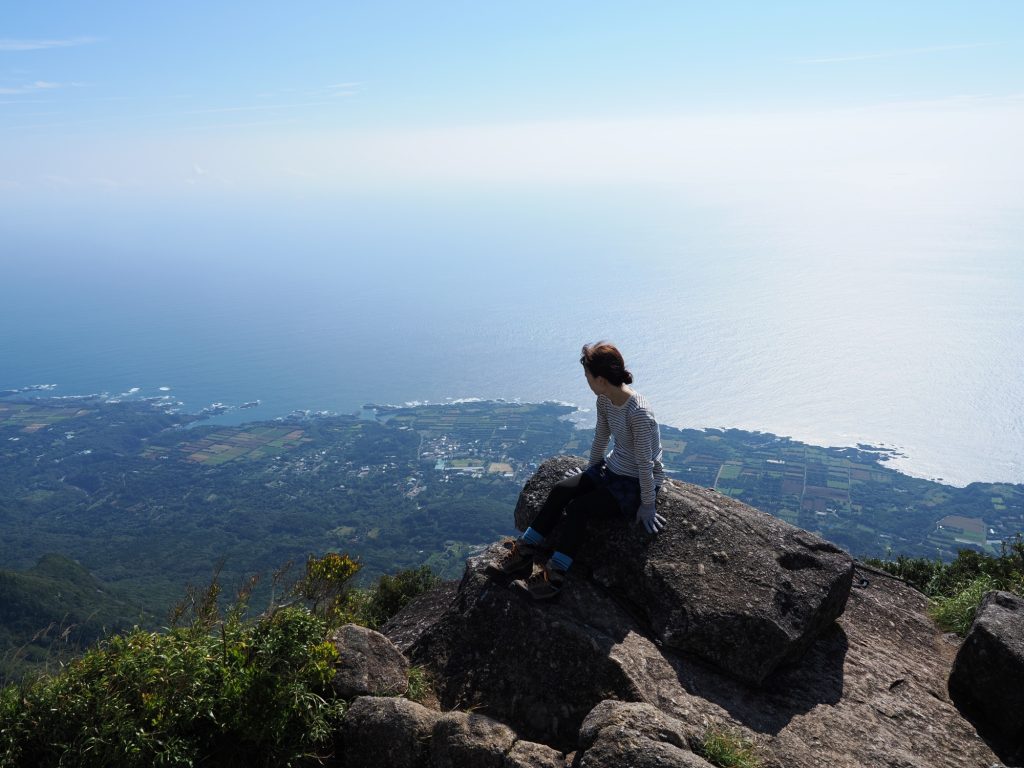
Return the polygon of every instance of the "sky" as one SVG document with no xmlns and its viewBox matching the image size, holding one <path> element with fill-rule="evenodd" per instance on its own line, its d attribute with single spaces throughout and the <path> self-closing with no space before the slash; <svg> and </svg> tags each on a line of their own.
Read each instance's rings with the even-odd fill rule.
<svg viewBox="0 0 1024 768">
<path fill-rule="evenodd" d="M 895 205 L 911 199 L 947 204 L 1019 206 L 1024 158 L 1024 4 L 1015 0 L 840 2 L 435 2 L 181 2 L 5 2 L 0 22 L 0 195 L 7 229 L 38 225 L 55 206 L 92 210 L 114 201 L 209 205 L 400 194 L 429 190 L 631 188 L 727 205 L 786 201 L 813 206 L 824 184 L 837 195 Z"/>
</svg>

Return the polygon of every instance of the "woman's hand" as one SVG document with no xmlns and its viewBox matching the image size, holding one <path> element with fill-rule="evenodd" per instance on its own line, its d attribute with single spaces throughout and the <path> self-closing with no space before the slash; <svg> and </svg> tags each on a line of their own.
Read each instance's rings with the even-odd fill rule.
<svg viewBox="0 0 1024 768">
<path fill-rule="evenodd" d="M 655 504 L 641 505 L 637 511 L 636 522 L 642 522 L 648 533 L 656 534 L 665 526 L 666 522 L 665 518 L 656 512 Z"/>
</svg>

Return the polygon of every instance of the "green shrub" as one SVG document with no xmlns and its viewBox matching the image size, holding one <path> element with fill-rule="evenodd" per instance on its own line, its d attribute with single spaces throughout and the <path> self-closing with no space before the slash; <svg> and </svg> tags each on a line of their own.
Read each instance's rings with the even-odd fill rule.
<svg viewBox="0 0 1024 768">
<path fill-rule="evenodd" d="M 729 729 L 712 728 L 705 735 L 698 752 L 706 760 L 719 768 L 759 768 L 761 762 L 755 751 L 754 744 L 737 731 Z"/>
<path fill-rule="evenodd" d="M 283 592 L 292 602 L 286 606 L 272 605 L 264 615 L 246 619 L 254 578 L 225 613 L 220 608 L 221 589 L 216 576 L 206 588 L 190 587 L 172 613 L 170 630 L 160 633 L 138 629 L 107 638 L 65 666 L 61 672 L 0 689 L 0 766 L 15 768 L 62 766 L 136 768 L 207 765 L 265 767 L 319 765 L 329 753 L 346 704 L 334 699 L 330 686 L 338 653 L 328 637 L 339 623 L 352 620 L 375 628 L 439 580 L 426 566 L 383 577 L 372 589 L 355 590 L 348 587 L 361 565 L 347 556 L 331 553 L 310 557 L 297 582 Z M 431 682 L 423 669 L 410 670 L 410 698 L 428 697 Z M 287 570 L 275 574 L 275 587 Z"/>
<path fill-rule="evenodd" d="M 5 689 L 0 700 L 0 764 L 7 766 L 139 766 L 188 766 L 206 763 L 227 766 L 296 766 L 315 763 L 332 748 L 332 735 L 343 714 L 343 703 L 330 699 L 329 687 L 336 650 L 327 640 L 328 625 L 305 609 L 294 606 L 246 623 L 233 616 L 208 628 L 197 622 L 162 634 L 138 630 L 109 638 L 70 664 L 60 675 Z"/>
<path fill-rule="evenodd" d="M 358 560 L 351 559 L 348 554 L 329 552 L 321 556 L 308 555 L 304 573 L 292 588 L 293 594 L 309 603 L 314 614 L 329 617 L 333 614 L 343 613 L 351 581 L 362 567 Z"/>
<path fill-rule="evenodd" d="M 910 558 L 904 555 L 900 555 L 894 560 L 882 560 L 871 558 L 864 560 L 867 564 L 886 571 L 902 579 L 919 591 L 927 595 L 932 593 L 937 575 L 948 567 L 940 560 L 936 559 L 932 560 L 925 558 Z"/>
<path fill-rule="evenodd" d="M 417 568 L 400 571 L 393 576 L 385 575 L 381 577 L 374 588 L 361 595 L 353 595 L 351 601 L 353 620 L 375 629 L 379 628 L 416 597 L 438 585 L 441 579 L 427 566 L 421 566 Z"/>
</svg>

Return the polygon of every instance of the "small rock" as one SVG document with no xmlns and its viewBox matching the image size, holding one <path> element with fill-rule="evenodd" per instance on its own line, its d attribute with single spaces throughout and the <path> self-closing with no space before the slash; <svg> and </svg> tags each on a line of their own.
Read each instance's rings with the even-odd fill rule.
<svg viewBox="0 0 1024 768">
<path fill-rule="evenodd" d="M 516 735 L 509 727 L 483 715 L 460 712 L 449 712 L 442 715 L 434 725 L 431 747 L 431 768 L 508 768 L 506 757 L 516 740 Z"/>
<path fill-rule="evenodd" d="M 574 768 L 604 768 L 614 766 L 628 766 L 632 768 L 711 768 L 710 764 L 692 752 L 689 746 L 699 737 L 692 728 L 645 703 L 627 703 L 609 700 L 600 703 L 586 718 L 580 730 L 579 749 L 573 764 Z"/>
<path fill-rule="evenodd" d="M 331 639 L 339 655 L 332 684 L 337 696 L 346 699 L 367 695 L 374 696 L 399 695 L 408 689 L 408 661 L 389 639 L 383 635 L 367 628 L 352 624 L 347 624 L 338 629 Z"/>
<path fill-rule="evenodd" d="M 351 768 L 375 767 L 402 768 L 429 768 L 429 745 L 434 726 L 441 714 L 403 698 L 391 697 L 359 697 L 353 701 L 341 726 L 340 735 L 342 764 Z"/>
<path fill-rule="evenodd" d="M 510 752 L 506 755 L 504 768 L 564 768 L 566 759 L 562 753 L 545 745 L 527 741 L 517 741 Z"/>
</svg>

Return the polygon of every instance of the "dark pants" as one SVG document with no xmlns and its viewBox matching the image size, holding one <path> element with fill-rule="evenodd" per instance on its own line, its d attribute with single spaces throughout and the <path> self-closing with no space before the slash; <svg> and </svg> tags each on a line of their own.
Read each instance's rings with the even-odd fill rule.
<svg viewBox="0 0 1024 768">
<path fill-rule="evenodd" d="M 578 474 L 556 483 L 541 510 L 531 524 L 533 529 L 547 538 L 559 523 L 564 512 L 565 518 L 559 533 L 558 551 L 574 558 L 583 540 L 588 520 L 596 518 L 607 518 L 620 515 L 620 507 L 614 496 L 605 487 L 600 487 L 586 474 Z"/>
</svg>

